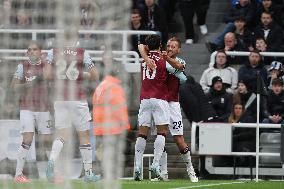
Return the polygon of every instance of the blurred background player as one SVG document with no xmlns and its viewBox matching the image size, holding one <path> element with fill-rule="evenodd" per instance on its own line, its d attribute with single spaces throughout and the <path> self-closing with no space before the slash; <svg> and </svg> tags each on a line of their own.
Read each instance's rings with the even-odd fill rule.
<svg viewBox="0 0 284 189">
<path fill-rule="evenodd" d="M 85 173 L 84 180 L 88 182 L 100 180 L 100 176 L 94 174 L 92 167 L 92 149 L 90 143 L 89 130 L 91 117 L 89 111 L 88 104 L 86 98 L 86 92 L 84 86 L 84 82 L 87 81 L 98 80 L 98 75 L 94 64 L 91 59 L 90 55 L 82 48 L 74 48 L 75 44 L 76 44 L 78 35 L 76 31 L 68 30 L 66 29 L 63 36 L 61 44 L 65 47 L 55 48 L 49 51 L 47 57 L 47 67 L 46 72 L 49 79 L 53 79 L 55 82 L 54 108 L 55 112 L 55 126 L 57 130 L 57 137 L 52 146 L 52 150 L 49 159 L 46 174 L 48 180 L 56 182 L 56 177 L 54 174 L 54 165 L 63 147 L 65 142 L 71 134 L 71 125 L 76 128 L 79 139 L 80 146 L 79 147 L 81 154 Z M 83 71 L 87 69 L 87 73 Z"/>
<path fill-rule="evenodd" d="M 103 57 L 103 62 L 106 72 L 106 74 L 103 80 L 96 89 L 93 96 L 93 119 L 94 125 L 93 130 L 96 141 L 96 149 L 102 149 L 102 156 L 100 160 L 102 163 L 103 182 L 105 182 L 104 186 L 106 189 L 110 188 L 115 189 L 121 188 L 121 184 L 115 181 L 123 176 L 124 151 L 126 138 L 126 131 L 130 129 L 130 126 L 128 118 L 128 111 L 125 93 L 122 86 L 124 71 L 122 62 L 114 62 L 111 53 L 107 51 Z"/>
<path fill-rule="evenodd" d="M 44 78 L 43 71 L 45 66 L 45 62 L 41 58 L 41 46 L 35 41 L 31 41 L 28 46 L 27 56 L 30 58 L 26 61 L 24 61 L 18 65 L 12 81 L 12 86 L 15 92 L 20 94 L 20 123 L 22 128 L 21 132 L 23 137 L 23 140 L 18 152 L 17 157 L 16 173 L 15 176 L 14 181 L 23 183 L 31 181 L 27 177 L 23 175 L 23 170 L 25 162 L 27 155 L 32 143 L 36 127 L 39 134 L 44 134 L 44 142 L 52 141 L 51 137 L 52 132 L 50 116 L 49 109 L 48 86 L 47 82 L 42 78 Z"/>
<path fill-rule="evenodd" d="M 173 37 L 168 40 L 167 45 L 167 51 L 163 53 L 163 57 L 167 62 L 175 65 L 175 68 L 168 64 L 166 65 L 171 68 L 167 70 L 171 69 L 170 73 L 168 77 L 168 81 L 167 83 L 169 91 L 168 92 L 169 95 L 168 100 L 170 111 L 170 122 L 169 129 L 180 151 L 182 157 L 187 166 L 187 171 L 190 178 L 192 182 L 198 182 L 198 178 L 196 176 L 194 169 L 192 165 L 190 153 L 188 145 L 185 143 L 183 135 L 183 126 L 181 110 L 179 102 L 179 90 L 181 79 L 178 78 L 180 74 L 178 73 L 182 73 L 185 68 L 186 62 L 182 59 L 176 56 L 180 53 L 181 47 L 181 41 L 177 37 Z M 168 179 L 167 166 L 167 154 L 164 150 L 161 160 L 161 175 L 164 181 Z M 145 52 L 141 52 L 142 57 L 145 58 L 146 63 L 150 65 L 153 61 L 148 57 L 147 57 Z"/>
</svg>

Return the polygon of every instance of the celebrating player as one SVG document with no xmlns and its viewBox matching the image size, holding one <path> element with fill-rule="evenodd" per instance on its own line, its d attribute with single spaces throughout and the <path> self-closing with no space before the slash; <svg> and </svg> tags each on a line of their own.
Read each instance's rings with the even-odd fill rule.
<svg viewBox="0 0 284 189">
<path fill-rule="evenodd" d="M 190 153 L 188 145 L 185 143 L 183 135 L 183 125 L 180 105 L 179 102 L 179 94 L 180 78 L 179 80 L 180 75 L 178 73 L 183 71 L 186 65 L 185 61 L 177 56 L 180 52 L 181 46 L 181 42 L 177 37 L 173 37 L 168 40 L 167 45 L 167 52 L 163 52 L 163 57 L 168 63 L 175 64 L 175 69 L 170 64 L 171 69 L 168 69 L 171 73 L 168 78 L 168 83 L 167 83 L 169 90 L 169 95 L 168 99 L 170 114 L 169 113 L 170 120 L 169 129 L 172 136 L 180 151 L 182 157 L 187 167 L 187 171 L 191 181 L 194 182 L 198 182 L 198 178 L 196 176 L 194 169 L 192 165 Z M 161 176 L 165 181 L 167 178 L 167 174 L 166 165 L 161 165 Z M 153 61 L 147 56 L 145 52 L 140 52 L 142 56 L 145 60 L 148 65 L 152 65 Z M 167 162 L 163 159 L 166 158 L 166 151 L 164 151 L 161 162 Z"/>
<path fill-rule="evenodd" d="M 156 66 L 156 70 L 151 70 L 147 67 L 145 63 L 142 64 L 142 82 L 140 100 L 141 100 L 140 105 L 138 118 L 139 126 L 139 133 L 136 141 L 135 148 L 135 173 L 134 180 L 141 180 L 141 167 L 142 157 L 145 149 L 148 132 L 151 125 L 152 116 L 155 122 L 157 130 L 157 137 L 154 143 L 154 157 L 153 162 L 151 166 L 151 170 L 154 176 L 160 177 L 160 173 L 159 162 L 162 155 L 165 144 L 165 137 L 167 130 L 169 122 L 169 108 L 167 100 L 168 98 L 168 92 L 167 81 L 168 73 L 166 67 L 166 63 L 159 53 L 161 43 L 160 42 L 160 37 L 157 35 L 150 35 L 146 37 L 145 42 L 149 50 L 149 57 L 155 61 Z"/>
<path fill-rule="evenodd" d="M 12 86 L 15 91 L 16 92 L 21 94 L 20 101 L 20 122 L 22 129 L 23 140 L 18 152 L 17 157 L 17 161 L 16 172 L 15 176 L 14 181 L 23 183 L 30 182 L 30 181 L 27 177 L 23 175 L 23 169 L 28 152 L 31 146 L 36 126 L 39 133 L 44 135 L 44 141 L 46 142 L 51 141 L 51 123 L 49 109 L 48 91 L 48 87 L 47 82 L 43 80 L 43 71 L 45 66 L 45 62 L 41 58 L 41 46 L 35 41 L 29 42 L 27 54 L 29 58 L 27 61 L 24 61 L 18 65 L 12 81 Z"/>
<path fill-rule="evenodd" d="M 46 174 L 49 181 L 56 182 L 57 177 L 54 173 L 54 165 L 63 147 L 65 142 L 70 134 L 70 127 L 73 125 L 76 129 L 78 134 L 80 145 L 80 150 L 83 162 L 83 166 L 85 171 L 84 181 L 88 182 L 100 180 L 100 176 L 96 175 L 95 174 L 92 169 L 92 150 L 89 138 L 89 122 L 91 118 L 86 98 L 86 93 L 83 87 L 83 84 L 85 80 L 89 81 L 98 79 L 98 75 L 96 71 L 95 66 L 91 59 L 90 55 L 82 48 L 74 48 L 74 37 L 77 38 L 77 33 L 72 35 L 72 31 L 66 31 L 64 34 L 64 48 L 56 48 L 49 51 L 47 57 L 47 63 L 48 63 L 46 71 L 49 79 L 53 79 L 55 82 L 55 100 L 54 104 L 55 114 L 55 126 L 57 130 L 57 138 L 53 141 L 52 149 L 48 163 Z M 87 72 L 82 71 L 86 68 Z"/>
</svg>

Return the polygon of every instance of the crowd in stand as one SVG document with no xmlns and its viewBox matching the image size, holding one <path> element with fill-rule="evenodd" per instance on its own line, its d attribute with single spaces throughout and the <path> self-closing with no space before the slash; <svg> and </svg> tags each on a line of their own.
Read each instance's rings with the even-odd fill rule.
<svg viewBox="0 0 284 189">
<path fill-rule="evenodd" d="M 259 73 L 263 80 L 266 87 L 270 90 L 269 95 L 273 95 L 273 83 L 283 82 L 284 77 L 282 66 L 283 61 L 281 57 L 265 57 L 260 55 L 259 52 L 275 52 L 282 51 L 284 46 L 282 10 L 283 10 L 283 2 L 278 0 L 238 0 L 232 2 L 231 8 L 226 15 L 224 20 L 226 24 L 223 31 L 212 41 L 206 44 L 210 52 L 218 50 L 213 66 L 209 66 L 203 73 L 200 80 L 200 84 L 212 105 L 220 117 L 220 121 L 227 122 L 232 109 L 232 105 L 236 103 L 233 99 L 232 95 L 241 94 L 239 87 L 246 86 L 248 93 L 256 94 L 256 73 Z M 193 17 L 195 13 L 197 17 L 197 23 L 200 27 L 200 32 L 205 35 L 208 31 L 205 24 L 205 20 L 210 1 L 208 0 L 197 1 L 193 0 L 189 1 L 185 0 L 176 1 L 172 0 L 132 0 L 131 25 L 132 30 L 148 30 L 159 31 L 164 45 L 168 38 L 168 26 L 172 21 L 175 10 L 175 8 L 179 8 L 185 25 L 185 43 L 189 44 L 194 42 Z M 46 14 L 40 14 L 40 12 L 45 12 L 50 9 L 54 9 L 56 5 L 56 1 L 38 1 L 34 2 L 30 0 L 18 1 L 20 0 L 3 0 L 2 6 L 0 6 L 2 19 L 1 28 L 16 28 L 27 29 L 46 28 L 50 29 L 55 28 L 56 15 L 48 13 Z M 99 10 L 98 6 L 95 2 L 87 0 L 80 0 L 80 25 L 82 29 L 92 29 L 98 20 Z M 10 35 L 16 42 L 5 44 L 10 48 L 17 48 L 26 47 L 26 43 L 31 39 L 31 34 L 20 34 L 16 33 Z M 81 35 L 77 45 L 86 48 L 94 48 L 95 36 L 85 34 Z M 262 99 L 262 103 L 265 110 L 260 118 L 276 122 L 274 118 L 268 117 L 274 114 L 271 109 L 267 107 L 269 96 Z M 137 45 L 144 42 L 145 36 L 141 35 L 133 35 L 131 40 L 133 49 L 137 51 Z M 225 51 L 251 51 L 249 57 L 233 56 L 227 55 Z M 280 104 L 284 92 L 278 94 Z M 40 36 L 45 39 L 53 36 Z M 1 46 L 5 47 L 4 41 Z M 254 120 L 256 117 L 252 113 Z M 246 101 L 241 103 L 245 105 Z M 279 77 L 279 81 L 275 79 Z"/>
<path fill-rule="evenodd" d="M 226 15 L 224 20 L 226 24 L 223 31 L 219 34 L 210 42 L 206 44 L 210 53 L 218 50 L 216 56 L 213 66 L 209 66 L 203 73 L 200 80 L 200 84 L 203 90 L 219 117 L 219 121 L 227 122 L 230 115 L 234 109 L 232 106 L 241 102 L 245 111 L 244 114 L 251 114 L 253 122 L 256 119 L 255 112 L 251 113 L 247 109 L 254 103 L 246 104 L 251 94 L 256 94 L 256 78 L 258 73 L 261 77 L 265 86 L 270 90 L 267 95 L 261 99 L 262 108 L 261 118 L 266 122 L 278 123 L 283 121 L 280 113 L 284 111 L 283 98 L 283 90 L 279 93 L 275 92 L 275 86 L 281 85 L 284 79 L 284 75 L 282 65 L 283 59 L 278 57 L 265 57 L 260 55 L 259 52 L 276 52 L 283 51 L 284 47 L 283 27 L 283 2 L 278 0 L 238 0 L 232 2 L 231 8 Z M 197 17 L 197 23 L 200 27 L 200 32 L 205 35 L 208 31 L 205 22 L 206 15 L 210 2 L 209 0 L 195 1 L 182 0 L 178 1 L 170 0 L 133 0 L 131 16 L 131 24 L 132 30 L 148 30 L 159 31 L 164 46 L 169 36 L 168 27 L 172 20 L 176 8 L 179 8 L 185 25 L 185 43 L 190 44 L 194 42 L 193 17 L 195 13 Z M 46 28 L 50 29 L 55 28 L 56 14 L 39 14 L 55 7 L 56 1 L 38 1 L 34 2 L 30 0 L 21 1 L 17 0 L 3 0 L 2 6 L 0 6 L 2 19 L 1 28 L 16 28 L 27 29 Z M 97 4 L 88 0 L 80 0 L 80 25 L 82 29 L 92 29 L 95 23 L 98 19 L 98 14 L 99 9 Z M 8 48 L 18 48 L 25 47 L 27 42 L 31 39 L 31 34 L 20 34 L 16 33 L 11 35 L 13 39 L 18 42 L 6 44 Z M 85 34 L 81 35 L 77 45 L 87 48 L 93 48 L 95 36 Z M 144 42 L 145 36 L 141 35 L 133 35 L 131 41 L 133 46 L 133 50 L 137 50 L 137 45 Z M 251 51 L 249 57 L 233 56 L 226 54 L 226 51 Z M 277 114 L 273 108 L 269 107 L 271 99 L 276 100 L 280 107 Z M 42 39 L 49 38 L 53 36 L 42 36 Z M 272 98 L 273 94 L 280 98 Z M 1 47 L 5 47 L 5 42 L 3 42 Z M 277 119 L 272 116 L 278 115 Z M 246 88 L 245 93 L 243 88 Z"/>
<path fill-rule="evenodd" d="M 218 51 L 216 55 L 216 62 L 213 67 L 207 69 L 203 72 L 200 83 L 204 91 L 207 95 L 209 102 L 215 110 L 219 118 L 217 120 L 221 122 L 228 122 L 228 120 L 230 113 L 234 113 L 232 108 L 232 104 L 242 104 L 244 109 L 243 116 L 249 118 L 252 122 L 256 122 L 256 96 L 257 92 L 261 93 L 260 109 L 261 111 L 260 118 L 266 123 L 284 123 L 283 117 L 284 107 L 283 75 L 282 63 L 274 60 L 268 70 L 262 65 L 261 56 L 258 51 L 252 51 L 249 56 L 248 61 L 243 64 L 237 72 L 235 69 L 226 65 L 226 55 L 224 51 Z M 262 85 L 262 91 L 257 91 L 257 83 L 258 75 Z M 268 93 L 262 92 L 269 88 Z M 276 115 L 277 119 L 274 118 Z"/>
</svg>

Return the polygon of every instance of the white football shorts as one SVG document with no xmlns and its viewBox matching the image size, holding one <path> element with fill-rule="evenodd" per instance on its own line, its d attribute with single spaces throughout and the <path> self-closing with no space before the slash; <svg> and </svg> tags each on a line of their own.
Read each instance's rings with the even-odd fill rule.
<svg viewBox="0 0 284 189">
<path fill-rule="evenodd" d="M 183 126 L 181 110 L 179 102 L 169 102 L 170 120 L 169 129 L 172 136 L 181 135 L 183 135 Z M 152 121 L 151 126 L 151 135 L 157 135 L 157 132 L 154 121 Z"/>
<path fill-rule="evenodd" d="M 151 127 L 152 118 L 154 121 L 156 126 L 157 125 L 165 125 L 170 123 L 169 114 L 169 105 L 167 101 L 159 99 L 153 98 L 149 99 L 143 99 L 140 104 L 139 112 L 138 117 L 138 122 L 139 126 L 144 126 Z"/>
<path fill-rule="evenodd" d="M 90 126 L 89 122 L 91 119 L 87 101 L 85 100 L 83 101 L 55 101 L 54 105 L 55 115 L 55 127 L 58 129 L 69 128 L 73 126 L 75 127 L 77 131 L 82 131 L 89 130 Z"/>
<path fill-rule="evenodd" d="M 172 136 L 179 135 L 183 135 L 183 127 L 182 116 L 181 112 L 180 103 L 178 102 L 169 102 L 170 116 L 170 120 L 169 129 Z"/>
<path fill-rule="evenodd" d="M 21 133 L 30 132 L 35 132 L 35 128 L 37 128 L 38 133 L 41 134 L 50 134 L 53 132 L 51 119 L 50 112 L 35 112 L 28 110 L 20 110 L 20 119 L 21 129 Z"/>
</svg>

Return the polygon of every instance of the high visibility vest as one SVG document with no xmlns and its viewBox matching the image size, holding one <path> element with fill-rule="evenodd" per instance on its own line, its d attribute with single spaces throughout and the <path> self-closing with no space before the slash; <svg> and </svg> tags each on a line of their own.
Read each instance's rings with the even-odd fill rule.
<svg viewBox="0 0 284 189">
<path fill-rule="evenodd" d="M 128 118 L 128 113 L 125 95 L 124 91 L 120 84 L 120 80 L 112 76 L 106 76 L 105 78 L 99 85 L 96 89 L 93 96 L 93 120 L 94 126 L 93 131 L 94 135 L 112 135 L 119 134 L 126 130 L 130 130 L 130 126 Z"/>
</svg>

